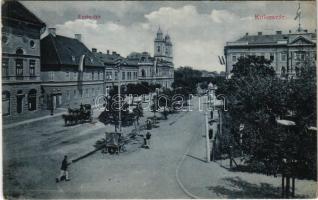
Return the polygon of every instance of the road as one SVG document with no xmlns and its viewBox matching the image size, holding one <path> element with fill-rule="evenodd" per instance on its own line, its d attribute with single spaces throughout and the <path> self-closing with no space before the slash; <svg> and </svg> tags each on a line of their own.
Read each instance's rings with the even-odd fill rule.
<svg viewBox="0 0 318 200">
<path fill-rule="evenodd" d="M 96 140 L 102 138 L 104 134 L 105 126 L 99 123 L 78 125 L 73 127 L 63 127 L 63 121 L 59 118 L 52 120 L 46 120 L 6 130 L 4 134 L 4 163 L 6 185 L 5 190 L 15 197 L 36 198 L 188 198 L 176 181 L 176 169 L 180 160 L 188 148 L 195 136 L 200 135 L 204 132 L 204 113 L 198 111 L 198 104 L 194 102 L 193 111 L 187 112 L 182 111 L 177 114 L 170 115 L 168 120 L 159 122 L 160 127 L 152 130 L 151 149 L 145 149 L 139 148 L 132 152 L 128 152 L 117 155 L 102 154 L 100 151 L 70 166 L 71 181 L 56 184 L 54 180 L 59 171 L 60 161 L 64 154 L 73 156 L 78 152 L 85 152 L 85 148 L 93 145 Z"/>
</svg>

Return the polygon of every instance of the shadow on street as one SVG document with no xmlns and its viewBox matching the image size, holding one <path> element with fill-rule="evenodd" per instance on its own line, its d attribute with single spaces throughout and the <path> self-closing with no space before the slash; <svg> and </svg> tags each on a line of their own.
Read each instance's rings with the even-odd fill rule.
<svg viewBox="0 0 318 200">
<path fill-rule="evenodd" d="M 233 177 L 235 178 L 224 178 L 222 179 L 228 187 L 220 186 L 210 187 L 206 187 L 210 190 L 213 190 L 217 195 L 226 196 L 229 198 L 277 198 L 275 199 L 281 198 L 281 188 L 279 187 L 275 187 L 267 183 L 260 183 L 260 185 L 254 184 L 248 183 L 250 182 L 245 181 L 238 177 Z M 296 195 L 295 199 L 296 198 L 305 198 L 307 197 L 303 196 Z"/>
</svg>

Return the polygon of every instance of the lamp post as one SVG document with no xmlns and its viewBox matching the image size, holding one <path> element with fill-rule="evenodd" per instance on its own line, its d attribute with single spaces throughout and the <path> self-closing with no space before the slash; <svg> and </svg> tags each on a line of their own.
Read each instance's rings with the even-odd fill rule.
<svg viewBox="0 0 318 200">
<path fill-rule="evenodd" d="M 120 134 L 122 130 L 121 127 L 121 87 L 120 68 L 122 61 L 123 60 L 119 59 L 117 61 L 116 59 L 115 65 L 116 63 L 115 67 L 117 70 L 118 74 L 117 78 L 118 88 L 118 127 Z"/>
</svg>

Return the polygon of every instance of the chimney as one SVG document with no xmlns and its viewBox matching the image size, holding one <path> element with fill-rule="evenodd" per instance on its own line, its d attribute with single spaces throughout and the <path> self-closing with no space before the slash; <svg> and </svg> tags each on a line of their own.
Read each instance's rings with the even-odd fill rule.
<svg viewBox="0 0 318 200">
<path fill-rule="evenodd" d="M 92 48 L 92 52 L 95 53 L 97 53 L 97 49 L 96 48 Z"/>
<path fill-rule="evenodd" d="M 108 50 L 107 50 L 107 51 L 108 56 L 110 51 Z"/>
<path fill-rule="evenodd" d="M 248 32 L 246 32 L 246 36 L 248 36 Z"/>
<path fill-rule="evenodd" d="M 306 29 L 303 31 L 306 33 L 309 31 Z"/>
<path fill-rule="evenodd" d="M 74 36 L 76 37 L 73 37 L 79 41 L 81 41 L 81 34 L 76 34 Z"/>
<path fill-rule="evenodd" d="M 112 54 L 115 55 L 116 55 L 116 51 L 113 51 Z"/>
<path fill-rule="evenodd" d="M 258 32 L 259 37 L 261 34 L 262 36 L 262 32 Z"/>
<path fill-rule="evenodd" d="M 291 29 L 290 31 L 289 29 L 289 33 L 292 33 Z"/>
<path fill-rule="evenodd" d="M 278 35 L 281 35 L 282 33 L 282 31 L 276 31 L 277 36 Z"/>
<path fill-rule="evenodd" d="M 48 28 L 48 30 L 49 34 L 53 35 L 55 38 L 56 34 L 56 28 Z"/>
</svg>

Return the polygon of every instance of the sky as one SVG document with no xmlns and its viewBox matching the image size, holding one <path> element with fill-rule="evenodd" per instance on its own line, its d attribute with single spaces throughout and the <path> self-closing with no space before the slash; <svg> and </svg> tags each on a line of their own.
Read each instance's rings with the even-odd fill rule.
<svg viewBox="0 0 318 200">
<path fill-rule="evenodd" d="M 298 27 L 298 20 L 294 20 L 299 3 L 295 1 L 247 1 L 243 2 L 235 1 L 183 1 L 79 1 L 75 2 L 69 1 L 24 1 L 23 4 L 50 27 L 56 28 L 58 35 L 73 37 L 75 33 L 80 33 L 84 44 L 89 48 L 96 48 L 104 53 L 108 50 L 115 51 L 123 56 L 127 56 L 132 52 L 141 52 L 146 51 L 153 55 L 153 41 L 159 26 L 164 33 L 169 34 L 173 43 L 174 67 L 185 66 L 190 66 L 196 69 L 212 71 L 224 71 L 224 67 L 219 63 L 218 56 L 224 54 L 224 46 L 227 42 L 237 40 L 247 32 L 251 35 L 261 31 L 265 34 L 273 34 L 280 29 L 284 34 L 291 30 L 295 32 Z M 301 2 L 301 23 L 303 28 L 311 32 L 316 30 L 316 2 Z M 279 20 L 256 20 L 254 15 L 266 15 L 285 16 Z M 98 19 L 82 19 L 78 16 L 98 16 Z"/>
</svg>

